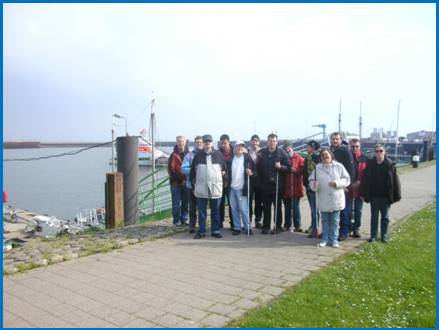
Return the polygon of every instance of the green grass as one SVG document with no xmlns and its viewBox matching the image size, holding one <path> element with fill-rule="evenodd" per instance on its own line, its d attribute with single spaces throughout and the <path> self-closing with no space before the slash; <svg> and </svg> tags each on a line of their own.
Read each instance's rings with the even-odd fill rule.
<svg viewBox="0 0 439 330">
<path fill-rule="evenodd" d="M 137 222 L 139 224 L 144 224 L 149 222 L 161 220 L 166 219 L 172 217 L 172 210 L 168 209 L 170 210 L 166 210 L 159 212 L 158 212 L 140 217 Z"/>
<path fill-rule="evenodd" d="M 419 164 L 418 168 L 413 168 L 412 165 L 406 166 L 405 166 L 398 168 L 398 173 L 403 173 L 410 172 L 415 170 L 420 169 L 427 167 L 436 165 L 436 160 L 430 160 L 432 161 L 423 162 L 419 163 Z"/>
<path fill-rule="evenodd" d="M 319 272 L 312 275 L 301 283 L 285 292 L 281 297 L 270 304 L 253 310 L 242 318 L 228 325 L 232 327 L 436 327 L 436 274 L 435 270 L 436 228 L 435 203 L 415 214 L 391 232 L 392 237 L 389 244 L 378 243 L 366 244 L 357 251 L 345 257 Z"/>
</svg>

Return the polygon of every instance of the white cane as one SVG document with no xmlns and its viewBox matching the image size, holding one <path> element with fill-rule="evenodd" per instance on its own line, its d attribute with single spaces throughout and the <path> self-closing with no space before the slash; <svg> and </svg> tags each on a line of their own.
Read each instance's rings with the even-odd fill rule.
<svg viewBox="0 0 439 330">
<path fill-rule="evenodd" d="M 315 183 L 316 187 L 315 192 L 315 203 L 314 201 L 315 206 L 315 210 L 316 228 L 316 238 L 318 239 L 319 220 L 319 212 L 317 206 L 317 184 L 318 186 L 317 179 L 317 166 L 316 166 L 314 171 L 315 175 Z"/>
<path fill-rule="evenodd" d="M 275 199 L 274 216 L 274 232 L 276 232 L 277 218 L 277 212 L 278 194 L 278 177 L 279 172 L 277 170 L 276 175 L 276 194 Z"/>
<path fill-rule="evenodd" d="M 249 176 L 247 172 L 247 181 L 248 185 L 247 190 L 247 210 L 249 213 L 250 204 L 249 206 L 250 192 L 250 174 Z M 247 232 L 247 236 L 251 235 L 250 234 L 250 231 L 251 221 L 250 217 L 248 217 Z"/>
</svg>

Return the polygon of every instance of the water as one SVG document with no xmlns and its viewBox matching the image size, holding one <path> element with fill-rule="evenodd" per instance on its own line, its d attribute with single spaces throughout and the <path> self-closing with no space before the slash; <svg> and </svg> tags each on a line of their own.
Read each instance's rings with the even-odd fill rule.
<svg viewBox="0 0 439 330">
<path fill-rule="evenodd" d="M 72 219 L 80 210 L 105 206 L 105 185 L 106 173 L 112 171 L 109 162 L 111 158 L 111 148 L 94 148 L 76 155 L 35 161 L 3 162 L 3 190 L 8 193 L 8 204 L 16 208 L 25 209 L 41 214 L 46 214 L 64 219 Z M 3 158 L 19 158 L 38 157 L 79 150 L 82 148 L 43 148 L 39 149 L 9 149 L 3 150 Z M 151 172 L 151 168 L 141 167 L 139 173 L 139 180 Z M 163 171 L 162 176 L 167 172 Z"/>
</svg>

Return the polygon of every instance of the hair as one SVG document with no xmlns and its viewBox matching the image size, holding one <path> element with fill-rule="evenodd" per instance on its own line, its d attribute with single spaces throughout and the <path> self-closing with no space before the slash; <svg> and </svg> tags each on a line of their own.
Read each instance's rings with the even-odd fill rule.
<svg viewBox="0 0 439 330">
<path fill-rule="evenodd" d="M 267 140 L 269 139 L 276 138 L 274 139 L 278 140 L 278 136 L 274 133 L 272 133 L 267 136 Z"/>
<path fill-rule="evenodd" d="M 202 136 L 199 135 L 195 136 L 194 141 L 194 142 L 198 140 L 203 140 Z"/>
<path fill-rule="evenodd" d="M 187 140 L 184 136 L 180 135 L 176 137 L 176 140 L 182 139 L 186 141 Z"/>
<path fill-rule="evenodd" d="M 350 138 L 350 143 L 353 142 L 353 143 L 362 142 L 357 138 L 352 138 L 351 140 Z"/>
<path fill-rule="evenodd" d="M 224 134 L 220 136 L 220 140 L 221 142 L 225 140 L 229 141 L 230 143 L 230 139 L 229 135 L 225 134 Z"/>
<path fill-rule="evenodd" d="M 381 149 L 385 150 L 385 148 L 383 144 L 377 143 L 374 148 L 376 149 L 377 148 L 383 148 Z"/>
<path fill-rule="evenodd" d="M 258 135 L 256 134 L 252 135 L 252 136 L 250 140 L 251 141 L 255 139 L 259 140 L 260 142 L 260 139 Z"/>
<path fill-rule="evenodd" d="M 334 132 L 330 134 L 330 136 L 331 140 L 334 136 L 340 136 L 341 137 L 340 133 L 338 132 Z"/>
<path fill-rule="evenodd" d="M 328 152 L 331 156 L 332 160 L 336 160 L 335 159 L 333 152 L 328 148 L 322 148 L 320 151 L 320 156 L 323 161 L 323 154 L 324 152 Z"/>
</svg>

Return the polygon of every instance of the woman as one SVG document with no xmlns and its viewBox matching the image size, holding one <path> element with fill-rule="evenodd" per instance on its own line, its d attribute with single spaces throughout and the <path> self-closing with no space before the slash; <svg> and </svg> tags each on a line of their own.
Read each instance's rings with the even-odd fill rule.
<svg viewBox="0 0 439 330">
<path fill-rule="evenodd" d="M 334 156 L 329 149 L 323 149 L 320 153 L 322 163 L 317 164 L 316 168 L 310 175 L 309 180 L 311 189 L 316 192 L 317 206 L 321 213 L 322 225 L 322 239 L 318 246 L 323 248 L 327 245 L 331 245 L 335 248 L 339 248 L 338 238 L 338 234 L 340 215 L 340 211 L 345 208 L 345 198 L 344 189 L 350 185 L 350 178 L 348 173 L 342 164 L 335 161 Z"/>
</svg>

